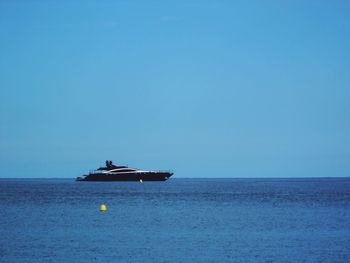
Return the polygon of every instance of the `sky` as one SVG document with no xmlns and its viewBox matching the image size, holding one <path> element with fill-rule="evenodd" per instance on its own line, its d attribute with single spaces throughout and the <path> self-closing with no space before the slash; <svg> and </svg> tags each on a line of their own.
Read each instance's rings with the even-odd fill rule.
<svg viewBox="0 0 350 263">
<path fill-rule="evenodd" d="M 30 178 L 37 177 L 74 178 L 100 166 L 107 158 L 115 163 L 148 170 L 173 170 L 175 178 L 230 177 L 350 177 L 350 1 L 268 1 L 183 0 L 63 1 L 32 1 L 0 0 L 0 178 Z"/>
</svg>

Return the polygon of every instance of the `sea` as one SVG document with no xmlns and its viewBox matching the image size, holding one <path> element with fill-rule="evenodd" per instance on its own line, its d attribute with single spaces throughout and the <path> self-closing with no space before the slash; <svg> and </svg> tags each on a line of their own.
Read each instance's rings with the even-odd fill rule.
<svg viewBox="0 0 350 263">
<path fill-rule="evenodd" d="M 0 262 L 143 262 L 272 262 L 350 262 L 350 178 L 276 179 L 188 179 L 172 178 L 165 182 L 76 182 L 72 179 L 0 179 Z M 99 211 L 100 204 L 105 204 L 108 210 L 103 213 Z"/>
</svg>

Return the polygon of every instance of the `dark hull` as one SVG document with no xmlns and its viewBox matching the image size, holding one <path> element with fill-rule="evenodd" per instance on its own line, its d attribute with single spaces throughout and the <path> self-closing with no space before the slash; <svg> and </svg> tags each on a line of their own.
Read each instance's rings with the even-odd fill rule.
<svg viewBox="0 0 350 263">
<path fill-rule="evenodd" d="M 79 177 L 78 176 L 77 181 L 141 181 L 139 180 L 146 181 L 165 181 L 170 178 L 173 174 L 174 173 L 164 172 L 145 172 L 143 173 L 128 173 L 108 174 L 98 173 L 94 174 L 90 174 L 84 177 Z"/>
</svg>

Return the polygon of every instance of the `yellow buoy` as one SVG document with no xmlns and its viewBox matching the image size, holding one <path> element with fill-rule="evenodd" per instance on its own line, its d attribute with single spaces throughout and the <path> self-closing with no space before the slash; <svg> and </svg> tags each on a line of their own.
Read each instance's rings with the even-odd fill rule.
<svg viewBox="0 0 350 263">
<path fill-rule="evenodd" d="M 139 183 L 143 183 L 143 180 L 142 179 L 138 180 L 141 182 Z"/>
<path fill-rule="evenodd" d="M 100 212 L 106 212 L 107 210 L 107 208 L 105 204 L 101 204 L 100 208 Z"/>
</svg>

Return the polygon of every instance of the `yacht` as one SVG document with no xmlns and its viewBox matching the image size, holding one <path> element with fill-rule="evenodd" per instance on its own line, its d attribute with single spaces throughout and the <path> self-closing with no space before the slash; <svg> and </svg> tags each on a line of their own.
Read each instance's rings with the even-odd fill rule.
<svg viewBox="0 0 350 263">
<path fill-rule="evenodd" d="M 128 166 L 118 166 L 113 164 L 112 161 L 106 160 L 106 167 L 101 167 L 96 170 L 90 171 L 89 174 L 81 176 L 76 178 L 76 181 L 141 181 L 139 182 L 148 181 L 165 181 L 171 177 L 173 173 L 169 171 L 147 171 L 126 167 Z"/>
</svg>

